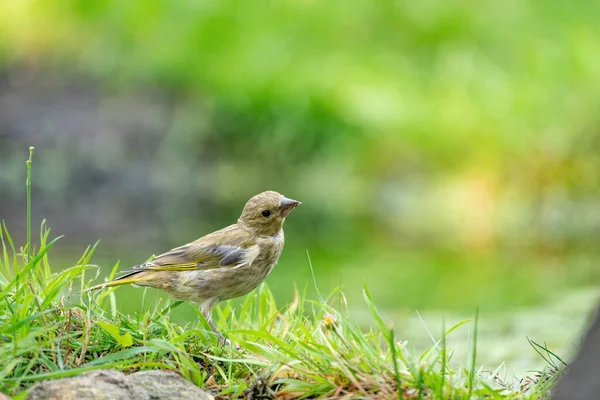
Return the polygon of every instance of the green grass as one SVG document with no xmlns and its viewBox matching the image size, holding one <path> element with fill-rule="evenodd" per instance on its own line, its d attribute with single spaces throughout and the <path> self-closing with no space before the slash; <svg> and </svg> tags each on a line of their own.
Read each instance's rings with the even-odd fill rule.
<svg viewBox="0 0 600 400">
<path fill-rule="evenodd" d="M 52 247 L 58 238 L 50 240 L 50 230 L 42 223 L 38 247 L 27 243 L 20 248 L 15 244 L 4 223 L 1 228 L 0 291 L 0 391 L 15 396 L 40 380 L 73 376 L 92 370 L 112 368 L 127 372 L 151 369 L 174 370 L 191 382 L 223 398 L 246 395 L 294 398 L 345 398 L 349 396 L 387 398 L 544 398 L 559 374 L 562 361 L 539 344 L 531 343 L 549 362 L 545 370 L 523 380 L 505 379 L 498 372 L 477 368 L 477 315 L 474 321 L 463 321 L 443 331 L 438 339 L 432 336 L 432 346 L 421 354 L 414 354 L 407 343 L 398 339 L 379 313 L 366 286 L 362 294 L 373 319 L 372 329 L 364 332 L 350 316 L 344 294 L 337 289 L 325 299 L 313 301 L 295 289 L 294 301 L 285 305 L 277 305 L 267 286 L 263 285 L 247 297 L 239 308 L 227 303 L 216 309 L 215 320 L 233 344 L 222 347 L 197 309 L 197 318 L 183 326 L 170 322 L 171 311 L 180 304 L 160 301 L 151 304 L 144 299 L 138 312 L 128 315 L 121 313 L 114 294 L 115 288 L 79 296 L 80 292 L 97 280 L 100 268 L 90 263 L 96 246 L 88 247 L 77 262 L 60 272 L 52 272 L 50 257 Z M 452 349 L 446 348 L 446 337 L 456 329 L 473 329 L 469 360 L 452 360 Z M 118 264 L 112 269 L 111 278 L 117 272 Z M 31 157 L 27 165 L 30 178 Z M 28 190 L 28 205 L 32 201 Z"/>
</svg>

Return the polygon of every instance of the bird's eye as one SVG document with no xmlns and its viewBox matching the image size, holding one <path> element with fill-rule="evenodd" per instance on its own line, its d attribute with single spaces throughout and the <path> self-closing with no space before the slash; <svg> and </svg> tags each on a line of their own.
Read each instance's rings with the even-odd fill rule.
<svg viewBox="0 0 600 400">
<path fill-rule="evenodd" d="M 262 213 L 261 213 L 263 217 L 269 217 L 271 214 L 272 213 L 268 210 L 263 210 Z"/>
</svg>

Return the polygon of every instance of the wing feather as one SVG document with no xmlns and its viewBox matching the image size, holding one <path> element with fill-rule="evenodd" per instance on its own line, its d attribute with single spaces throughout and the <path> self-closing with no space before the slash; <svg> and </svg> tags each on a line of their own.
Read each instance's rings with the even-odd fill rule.
<svg viewBox="0 0 600 400">
<path fill-rule="evenodd" d="M 135 273 L 148 270 L 161 271 L 180 271 L 203 270 L 219 268 L 236 268 L 250 263 L 259 255 L 259 248 L 254 239 L 246 232 L 240 229 L 235 225 L 219 230 L 188 244 L 175 248 L 158 256 L 151 261 L 121 272 L 126 273 Z"/>
</svg>

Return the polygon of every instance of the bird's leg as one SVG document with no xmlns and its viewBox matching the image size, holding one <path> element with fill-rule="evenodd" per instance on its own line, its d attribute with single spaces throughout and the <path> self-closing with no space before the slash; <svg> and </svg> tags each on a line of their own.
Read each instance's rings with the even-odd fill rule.
<svg viewBox="0 0 600 400">
<path fill-rule="evenodd" d="M 219 331 L 213 323 L 212 320 L 212 308 L 214 304 L 219 300 L 217 299 L 212 299 L 205 302 L 201 305 L 201 311 L 214 333 L 218 336 L 219 340 L 219 346 L 222 346 L 226 344 L 229 345 L 230 343 Z"/>
<path fill-rule="evenodd" d="M 221 347 L 226 344 L 228 345 L 230 344 L 229 340 L 224 337 L 218 330 L 211 320 L 207 320 L 210 326 L 213 331 L 219 338 L 219 346 Z"/>
</svg>

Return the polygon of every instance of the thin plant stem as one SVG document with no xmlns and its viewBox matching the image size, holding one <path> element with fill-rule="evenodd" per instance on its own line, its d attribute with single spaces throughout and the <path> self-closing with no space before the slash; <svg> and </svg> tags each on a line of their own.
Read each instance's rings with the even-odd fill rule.
<svg viewBox="0 0 600 400">
<path fill-rule="evenodd" d="M 31 261 L 31 174 L 32 158 L 33 152 L 35 148 L 32 145 L 29 149 L 29 158 L 26 162 L 27 174 L 26 186 L 27 192 L 27 226 L 27 262 Z"/>
<path fill-rule="evenodd" d="M 479 307 L 477 307 L 474 322 L 473 339 L 472 343 L 471 362 L 469 378 L 468 383 L 468 398 L 471 399 L 473 391 L 474 382 L 476 371 L 477 347 L 478 324 L 479 320 Z"/>
</svg>

